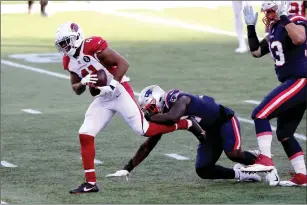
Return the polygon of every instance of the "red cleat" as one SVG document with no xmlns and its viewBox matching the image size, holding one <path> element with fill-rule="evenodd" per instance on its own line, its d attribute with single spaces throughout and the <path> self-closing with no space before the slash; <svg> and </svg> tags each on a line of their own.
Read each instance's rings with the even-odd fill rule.
<svg viewBox="0 0 307 205">
<path fill-rule="evenodd" d="M 282 186 L 290 187 L 291 186 L 307 186 L 307 176 L 305 174 L 299 173 L 295 173 L 297 174 L 294 174 L 293 178 L 289 179 L 291 180 L 285 181 L 280 181 L 279 185 Z"/>
<path fill-rule="evenodd" d="M 274 168 L 274 163 L 271 158 L 268 157 L 262 154 L 260 154 L 257 159 L 253 165 L 251 165 L 244 167 L 241 168 L 241 171 L 252 172 L 263 172 L 272 171 L 275 167 Z"/>
</svg>

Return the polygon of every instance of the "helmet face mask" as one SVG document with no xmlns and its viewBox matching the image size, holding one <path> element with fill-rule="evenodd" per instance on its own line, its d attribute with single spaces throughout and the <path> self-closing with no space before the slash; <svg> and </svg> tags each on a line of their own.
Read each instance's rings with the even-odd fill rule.
<svg viewBox="0 0 307 205">
<path fill-rule="evenodd" d="M 73 56 L 75 53 L 78 47 L 80 47 L 84 39 L 83 33 L 81 28 L 76 24 L 71 22 L 70 22 L 63 24 L 57 29 L 56 33 L 55 46 L 59 52 L 63 54 L 64 55 Z"/>
<path fill-rule="evenodd" d="M 278 7 L 278 3 L 277 5 L 276 1 L 265 1 L 262 5 L 261 11 L 263 12 L 265 16 L 264 17 L 262 20 L 265 25 L 269 27 L 274 24 L 278 21 L 279 21 L 279 18 L 277 14 Z"/>
</svg>

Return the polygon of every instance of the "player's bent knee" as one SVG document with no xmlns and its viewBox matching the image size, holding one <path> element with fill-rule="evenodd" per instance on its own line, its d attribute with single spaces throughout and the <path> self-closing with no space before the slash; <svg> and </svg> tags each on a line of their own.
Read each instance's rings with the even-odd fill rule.
<svg viewBox="0 0 307 205">
<path fill-rule="evenodd" d="M 95 136 L 98 134 L 99 130 L 95 128 L 96 127 L 90 125 L 82 124 L 82 125 L 79 130 L 79 134 L 84 134 L 88 135 Z"/>
<path fill-rule="evenodd" d="M 240 161 L 241 155 L 241 151 L 239 150 L 234 150 L 236 151 L 225 152 L 225 153 L 228 158 L 229 159 L 235 162 L 236 162 Z"/>
<path fill-rule="evenodd" d="M 196 167 L 196 172 L 199 177 L 203 179 L 213 179 L 214 177 L 214 170 L 212 165 L 209 165 L 201 167 Z"/>
</svg>

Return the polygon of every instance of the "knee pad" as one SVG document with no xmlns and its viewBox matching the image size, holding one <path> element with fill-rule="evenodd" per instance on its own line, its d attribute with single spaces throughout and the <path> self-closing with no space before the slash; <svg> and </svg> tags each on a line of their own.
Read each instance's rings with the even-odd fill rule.
<svg viewBox="0 0 307 205">
<path fill-rule="evenodd" d="M 203 179 L 212 179 L 214 174 L 213 166 L 211 165 L 206 165 L 208 166 L 200 167 L 196 167 L 196 172 L 199 177 Z"/>
<path fill-rule="evenodd" d="M 259 107 L 256 107 L 253 111 L 251 117 L 253 120 L 257 119 L 256 116 L 259 112 L 261 110 L 257 108 Z"/>
</svg>

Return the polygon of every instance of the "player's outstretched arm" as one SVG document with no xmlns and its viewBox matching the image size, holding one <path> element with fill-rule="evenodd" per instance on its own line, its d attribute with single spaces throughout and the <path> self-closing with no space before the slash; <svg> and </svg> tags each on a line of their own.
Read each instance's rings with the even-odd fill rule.
<svg viewBox="0 0 307 205">
<path fill-rule="evenodd" d="M 163 123 L 171 121 L 174 122 L 178 122 L 183 115 L 184 117 L 184 114 L 186 110 L 187 105 L 190 103 L 190 98 L 187 96 L 181 96 L 180 98 L 176 100 L 176 101 L 171 108 L 169 112 L 161 114 L 152 115 L 150 118 L 151 123 L 152 122 L 159 123 Z"/>
<path fill-rule="evenodd" d="M 86 89 L 86 86 L 81 83 L 81 80 L 77 74 L 73 72 L 70 72 L 70 79 L 72 87 L 72 88 L 77 95 L 81 95 Z"/>
<path fill-rule="evenodd" d="M 125 165 L 123 169 L 128 171 L 130 172 L 144 160 L 150 153 L 157 144 L 158 142 L 161 138 L 162 134 L 160 134 L 148 138 L 139 148 L 133 158 Z"/>
<path fill-rule="evenodd" d="M 117 67 L 114 76 L 114 80 L 117 80 L 115 81 L 120 82 L 122 78 L 128 70 L 129 66 L 128 62 L 119 54 L 115 51 L 110 48 L 107 48 L 101 51 L 102 52 L 97 53 L 97 57 L 103 65 L 115 66 Z"/>
<path fill-rule="evenodd" d="M 119 170 L 112 174 L 109 174 L 105 176 L 108 177 L 117 177 L 126 176 L 128 182 L 128 177 L 129 173 L 143 161 L 150 153 L 157 144 L 159 140 L 160 140 L 162 135 L 160 134 L 158 135 L 156 135 L 149 138 L 141 145 L 132 159 L 126 164 L 122 170 Z"/>
</svg>

